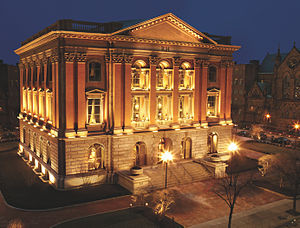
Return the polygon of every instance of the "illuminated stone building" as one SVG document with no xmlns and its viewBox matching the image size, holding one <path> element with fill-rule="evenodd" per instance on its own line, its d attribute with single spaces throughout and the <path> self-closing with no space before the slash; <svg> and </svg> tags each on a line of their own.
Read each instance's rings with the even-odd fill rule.
<svg viewBox="0 0 300 228">
<path fill-rule="evenodd" d="M 60 20 L 23 42 L 21 47 L 15 51 L 20 57 L 20 92 L 21 96 L 20 131 L 20 153 L 35 165 L 35 170 L 40 170 L 56 188 L 70 188 L 83 184 L 85 177 L 89 177 L 89 183 L 111 181 L 112 177 L 135 166 L 150 167 L 157 165 L 161 151 L 171 150 L 177 163 L 185 159 L 194 160 L 202 158 L 211 152 L 225 152 L 231 135 L 231 103 L 232 53 L 240 48 L 230 44 L 230 38 L 205 34 L 200 32 L 172 14 L 166 14 L 146 21 L 126 21 L 107 23 L 96 23 L 67 20 Z M 118 181 L 124 186 L 122 180 L 123 176 L 119 176 Z M 147 186 L 147 177 L 141 185 Z"/>
</svg>

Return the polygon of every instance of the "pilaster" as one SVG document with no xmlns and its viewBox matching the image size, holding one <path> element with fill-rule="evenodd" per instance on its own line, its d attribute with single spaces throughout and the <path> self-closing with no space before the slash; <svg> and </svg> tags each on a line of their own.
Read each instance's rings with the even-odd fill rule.
<svg viewBox="0 0 300 228">
<path fill-rule="evenodd" d="M 230 61 L 228 63 L 227 61 L 226 78 L 226 102 L 225 119 L 227 124 L 231 124 L 232 123 L 231 114 L 231 104 L 232 86 L 232 81 L 233 65 L 234 63 Z"/>
<path fill-rule="evenodd" d="M 207 122 L 206 118 L 207 114 L 207 86 L 208 68 L 209 62 L 206 60 L 202 60 L 201 69 L 201 74 L 200 93 L 200 121 L 201 127 L 207 127 Z"/>
<path fill-rule="evenodd" d="M 199 123 L 200 119 L 201 121 L 200 100 L 201 96 L 200 95 L 200 91 L 201 73 L 200 75 L 201 60 L 199 59 L 195 59 L 194 62 L 194 90 L 193 94 L 194 100 L 194 123 Z"/>
<path fill-rule="evenodd" d="M 220 76 L 220 111 L 219 116 L 220 114 L 220 120 L 219 120 L 221 124 L 223 124 L 225 120 L 226 104 L 226 62 L 221 62 L 220 64 L 220 68 L 219 72 Z"/>
<path fill-rule="evenodd" d="M 179 74 L 179 67 L 181 62 L 181 58 L 177 57 L 174 57 L 173 60 L 173 91 L 172 95 L 173 105 L 173 122 L 172 124 L 175 128 L 178 124 L 178 104 L 179 94 L 178 90 Z"/>
<path fill-rule="evenodd" d="M 149 129 L 152 130 L 157 130 L 158 128 L 156 124 L 156 67 L 160 59 L 159 57 L 155 56 L 151 56 L 149 57 L 150 69 L 150 92 L 149 96 L 150 104 L 150 122 Z"/>
<path fill-rule="evenodd" d="M 123 115 L 124 121 L 124 132 L 127 133 L 131 133 L 133 130 L 131 126 L 132 107 L 131 106 L 131 69 L 133 57 L 132 55 L 124 55 L 124 93 L 123 97 L 124 107 L 124 117 Z"/>
</svg>

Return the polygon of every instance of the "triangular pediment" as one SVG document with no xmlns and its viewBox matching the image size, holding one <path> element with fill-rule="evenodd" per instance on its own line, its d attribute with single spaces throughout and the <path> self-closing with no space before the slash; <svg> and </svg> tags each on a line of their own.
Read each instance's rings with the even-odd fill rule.
<svg viewBox="0 0 300 228">
<path fill-rule="evenodd" d="M 103 90 L 97 89 L 90 89 L 92 90 L 87 90 L 86 93 L 86 95 L 94 95 L 99 94 L 105 92 Z"/>
<path fill-rule="evenodd" d="M 207 36 L 191 26 L 174 15 L 169 13 L 140 23 L 129 27 L 125 29 L 116 32 L 113 34 L 124 34 L 140 38 L 153 39 L 171 41 L 189 42 L 198 43 L 204 42 L 207 43 L 216 44 L 216 42 Z"/>
<path fill-rule="evenodd" d="M 248 97 L 251 98 L 262 98 L 264 97 L 263 93 L 257 84 L 256 82 L 254 85 L 250 90 L 248 94 Z"/>
</svg>

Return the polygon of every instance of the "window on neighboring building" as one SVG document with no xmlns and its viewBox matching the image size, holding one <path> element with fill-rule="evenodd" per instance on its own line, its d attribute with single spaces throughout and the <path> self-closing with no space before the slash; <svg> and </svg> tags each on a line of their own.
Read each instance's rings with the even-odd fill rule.
<svg viewBox="0 0 300 228">
<path fill-rule="evenodd" d="M 216 67 L 212 66 L 211 65 L 208 69 L 208 82 L 216 82 L 217 78 L 217 72 Z"/>
<path fill-rule="evenodd" d="M 294 95 L 295 99 L 300 99 L 300 75 L 297 75 L 295 79 L 295 91 Z"/>
<path fill-rule="evenodd" d="M 89 75 L 88 77 L 89 81 L 101 81 L 101 64 L 98 62 L 90 62 L 89 65 Z"/>
<path fill-rule="evenodd" d="M 170 68 L 170 64 L 166 61 L 161 61 L 158 65 L 156 71 L 156 88 L 159 90 L 171 90 L 172 88 L 172 69 Z"/>
<path fill-rule="evenodd" d="M 93 144 L 88 150 L 88 169 L 89 171 L 94 170 L 100 169 L 101 168 L 105 168 L 104 161 L 104 148 L 102 145 L 98 144 Z"/>
<path fill-rule="evenodd" d="M 220 91 L 217 89 L 210 89 L 212 90 L 208 90 L 207 95 L 207 116 L 210 117 L 217 117 L 219 114 L 219 95 Z"/>
<path fill-rule="evenodd" d="M 286 75 L 283 80 L 283 98 L 289 98 L 290 82 L 290 76 L 288 75 Z"/>
<path fill-rule="evenodd" d="M 146 68 L 146 63 L 142 60 L 138 60 L 133 64 L 132 68 L 131 79 L 131 89 L 134 90 L 148 90 L 149 88 L 149 68 Z"/>
<path fill-rule="evenodd" d="M 179 72 L 179 89 L 183 90 L 184 89 L 192 89 L 193 87 L 193 80 L 194 70 L 192 68 L 191 64 L 187 62 L 183 62 L 180 67 Z"/>
</svg>

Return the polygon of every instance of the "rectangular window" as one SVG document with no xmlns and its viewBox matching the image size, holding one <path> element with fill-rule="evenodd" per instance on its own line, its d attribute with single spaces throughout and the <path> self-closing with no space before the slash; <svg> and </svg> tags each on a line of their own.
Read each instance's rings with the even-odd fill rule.
<svg viewBox="0 0 300 228">
<path fill-rule="evenodd" d="M 193 116 L 192 95 L 187 94 L 185 95 L 180 95 L 179 98 L 179 119 L 184 120 L 192 120 L 193 118 Z"/>
<path fill-rule="evenodd" d="M 131 89 L 134 90 L 148 90 L 149 88 L 149 69 L 138 69 L 132 68 L 131 79 Z"/>
<path fill-rule="evenodd" d="M 149 96 L 147 95 L 134 95 L 132 98 L 132 124 L 134 128 L 145 128 L 148 126 L 149 122 Z"/>
<path fill-rule="evenodd" d="M 172 119 L 172 114 L 173 116 L 172 109 L 172 96 L 170 95 L 158 95 L 156 99 L 157 103 L 156 114 L 156 119 L 158 123 L 158 124 L 163 125 L 169 124 Z"/>
<path fill-rule="evenodd" d="M 219 99 L 219 95 L 220 91 L 216 89 L 212 89 L 207 92 L 207 116 L 210 117 L 217 117 L 219 114 L 219 103 L 220 105 Z"/>
<path fill-rule="evenodd" d="M 159 90 L 171 90 L 172 88 L 172 69 L 157 69 L 156 76 L 156 88 Z"/>
<path fill-rule="evenodd" d="M 90 125 L 99 124 L 103 122 L 103 102 L 101 98 L 88 98 L 88 118 L 87 123 Z"/>
<path fill-rule="evenodd" d="M 182 90 L 189 90 L 193 89 L 193 77 L 194 71 L 192 70 L 179 70 L 179 89 Z"/>
</svg>

